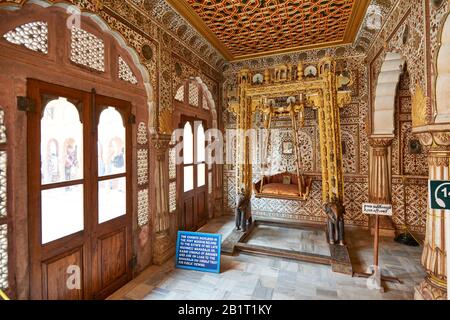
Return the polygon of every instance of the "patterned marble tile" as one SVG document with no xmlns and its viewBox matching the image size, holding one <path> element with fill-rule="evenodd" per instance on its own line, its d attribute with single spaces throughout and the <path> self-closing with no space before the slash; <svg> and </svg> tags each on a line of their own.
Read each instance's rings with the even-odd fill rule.
<svg viewBox="0 0 450 320">
<path fill-rule="evenodd" d="M 220 274 L 214 274 L 175 269 L 173 260 L 156 269 L 149 279 L 131 287 L 127 293 L 120 296 L 113 296 L 114 299 L 147 299 L 164 300 L 177 299 L 186 300 L 195 299 L 234 300 L 257 300 L 262 299 L 285 300 L 398 300 L 413 299 L 413 287 L 424 278 L 424 272 L 420 264 L 421 248 L 408 247 L 395 243 L 392 239 L 382 238 L 380 249 L 380 260 L 383 267 L 383 274 L 399 277 L 405 283 L 401 284 L 385 283 L 385 293 L 368 290 L 365 279 L 332 273 L 331 267 L 272 257 L 244 254 L 232 257 L 222 256 L 222 270 Z M 270 228 L 256 234 L 252 241 L 275 244 L 280 248 L 307 248 L 304 242 L 310 241 L 314 243 L 309 248 L 315 252 L 324 252 L 325 234 L 307 234 L 300 230 L 291 229 L 287 232 Z M 365 271 L 371 265 L 373 257 L 372 238 L 368 230 L 349 228 L 346 233 L 351 258 L 355 271 Z M 225 236 L 233 230 L 233 217 L 223 217 L 214 220 L 203 228 L 201 232 L 221 233 Z M 267 236 L 271 241 L 265 240 Z"/>
<path fill-rule="evenodd" d="M 268 246 L 274 248 L 289 250 L 300 252 L 312 253 L 321 255 L 330 256 L 330 252 L 329 247 L 325 239 L 325 232 L 321 231 L 305 230 L 301 230 L 293 228 L 280 227 L 264 225 L 259 225 L 252 233 L 250 240 L 246 242 L 251 245 Z"/>
</svg>

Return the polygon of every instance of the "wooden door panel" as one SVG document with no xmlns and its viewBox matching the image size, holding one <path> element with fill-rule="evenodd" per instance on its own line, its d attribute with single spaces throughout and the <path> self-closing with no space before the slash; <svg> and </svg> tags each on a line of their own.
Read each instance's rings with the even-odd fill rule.
<svg viewBox="0 0 450 320">
<path fill-rule="evenodd" d="M 65 254 L 69 251 L 72 251 L 83 246 L 85 242 L 85 230 L 78 233 L 58 240 L 42 246 L 41 253 L 41 259 L 48 261 L 52 260 L 56 256 L 61 256 Z"/>
<path fill-rule="evenodd" d="M 130 117 L 131 113 L 131 106 L 129 102 L 97 95 L 94 90 L 90 93 L 46 83 L 30 79 L 28 85 L 28 94 L 36 103 L 36 109 L 28 114 L 28 147 L 30 258 L 30 295 L 32 299 L 104 299 L 132 278 L 130 263 L 132 254 L 131 238 L 132 222 L 131 182 L 132 178 L 132 141 Z M 82 148 L 74 150 L 82 150 L 82 159 L 76 162 L 82 163 L 83 175 L 78 181 L 65 177 L 66 181 L 48 183 L 49 179 L 41 179 L 41 144 L 42 111 L 48 101 L 47 96 L 51 96 L 51 102 L 61 96 L 74 105 L 79 114 L 82 125 Z M 46 227 L 51 226 L 51 220 L 42 219 L 41 190 L 66 190 L 76 185 L 82 185 L 84 189 L 83 198 L 83 209 L 84 227 L 82 231 L 46 243 L 41 240 L 42 223 L 46 223 Z M 126 157 L 124 173 L 114 172 L 108 176 L 98 176 L 98 116 L 105 107 L 117 108 L 122 117 L 125 134 L 122 155 Z M 114 214 L 110 216 L 110 220 L 104 219 L 102 224 L 99 224 L 99 208 L 98 189 L 99 181 L 120 179 L 125 179 L 126 199 L 124 215 Z M 79 267 L 79 289 L 74 290 L 66 281 L 73 275 L 68 272 L 70 266 Z M 61 210 L 72 204 L 72 200 L 65 203 L 61 201 Z M 54 120 L 52 112 L 47 116 Z M 58 128 L 61 132 L 65 132 L 66 128 Z M 60 108 L 59 104 L 54 108 Z"/>
<path fill-rule="evenodd" d="M 84 298 L 84 289 L 83 260 L 83 248 L 79 248 L 71 253 L 55 257 L 53 259 L 42 262 L 42 279 L 43 297 L 49 300 L 79 300 Z"/>
<path fill-rule="evenodd" d="M 127 265 L 126 230 L 125 228 L 115 233 L 98 238 L 99 256 L 99 269 L 101 273 L 100 277 L 101 281 L 101 289 L 105 288 L 118 279 L 127 273 Z"/>
<path fill-rule="evenodd" d="M 184 218 L 184 226 L 183 226 L 186 231 L 191 231 L 195 228 L 194 221 L 194 199 L 193 197 L 191 198 L 185 199 L 183 208 L 184 208 L 183 216 Z"/>
<path fill-rule="evenodd" d="M 78 112 L 79 120 L 82 124 L 82 136 L 79 142 L 83 144 L 83 148 L 88 148 L 89 140 L 86 136 L 89 118 L 86 111 L 89 107 L 89 96 L 86 92 L 46 83 L 36 80 L 28 79 L 28 95 L 35 103 L 35 109 L 27 114 L 28 178 L 28 189 L 30 261 L 30 298 L 35 299 L 80 299 L 89 297 L 89 290 L 86 286 L 85 277 L 89 272 L 84 271 L 89 254 L 90 247 L 85 245 L 88 239 L 85 230 L 77 233 L 60 238 L 42 245 L 42 193 L 45 184 L 45 190 L 52 190 L 64 188 L 70 188 L 86 181 L 80 180 L 67 179 L 63 182 L 42 181 L 42 176 L 41 166 L 43 159 L 46 159 L 45 154 L 41 154 L 42 122 L 44 111 L 51 101 L 55 101 L 60 97 L 66 99 Z M 80 266 L 80 290 L 70 289 L 67 285 L 67 280 L 70 275 L 67 272 L 69 266 Z M 84 176 L 89 176 L 85 154 L 78 159 L 84 169 Z M 64 144 L 57 144 L 61 160 L 65 154 Z M 66 136 L 66 142 L 72 137 Z M 62 204 L 60 210 L 65 210 Z M 60 136 L 55 133 L 55 138 Z M 60 104 L 55 108 L 61 108 Z"/>
<path fill-rule="evenodd" d="M 179 128 L 185 130 L 189 128 L 188 123 L 193 131 L 193 155 L 188 157 L 187 163 L 181 164 L 178 169 L 181 174 L 177 179 L 177 183 L 180 184 L 180 189 L 182 193 L 180 201 L 182 207 L 179 228 L 189 231 L 196 231 L 207 222 L 208 213 L 207 194 L 207 187 L 208 181 L 206 169 L 205 157 L 201 156 L 201 150 L 197 149 L 205 142 L 198 139 L 205 139 L 199 130 L 202 127 L 197 123 L 202 122 L 203 131 L 207 126 L 207 122 L 196 117 L 182 116 L 179 124 Z M 193 167 L 193 179 L 192 184 L 193 188 L 187 192 L 183 191 L 186 182 L 191 186 L 190 181 L 186 181 L 184 175 L 186 167 Z M 199 170 L 205 171 L 205 177 L 199 176 Z M 183 157 L 186 151 L 183 148 Z"/>
<path fill-rule="evenodd" d="M 197 194 L 196 200 L 197 198 L 197 211 L 196 209 L 197 215 L 196 214 L 197 218 L 196 224 L 197 228 L 199 228 L 206 224 L 206 216 L 207 210 L 206 197 L 206 193 L 205 191 L 197 193 Z"/>
<path fill-rule="evenodd" d="M 97 178 L 96 188 L 94 188 L 93 197 L 96 203 L 100 203 L 99 197 L 100 197 L 98 185 L 103 182 L 109 183 L 118 179 L 125 181 L 125 187 L 120 191 L 124 193 L 125 203 L 121 203 L 121 215 L 106 221 L 99 223 L 99 216 L 100 212 L 97 212 L 93 229 L 92 238 L 95 264 L 94 266 L 95 274 L 94 279 L 96 286 L 94 297 L 101 300 L 122 286 L 132 278 L 130 263 L 132 256 L 131 236 L 132 214 L 131 195 L 132 191 L 131 184 L 132 161 L 131 152 L 132 148 L 131 125 L 129 121 L 131 113 L 131 106 L 129 102 L 98 95 L 96 97 L 95 114 L 97 131 L 95 140 L 100 142 L 99 137 L 101 136 L 100 125 L 101 114 L 108 109 L 118 114 L 123 119 L 119 126 L 118 131 L 124 129 L 125 137 L 116 132 L 106 132 L 107 136 L 112 139 L 120 138 L 125 147 L 124 161 L 122 165 L 125 166 L 120 172 L 112 172 L 100 174 L 100 172 L 96 172 Z M 93 166 L 98 167 L 98 160 L 93 162 Z"/>
</svg>

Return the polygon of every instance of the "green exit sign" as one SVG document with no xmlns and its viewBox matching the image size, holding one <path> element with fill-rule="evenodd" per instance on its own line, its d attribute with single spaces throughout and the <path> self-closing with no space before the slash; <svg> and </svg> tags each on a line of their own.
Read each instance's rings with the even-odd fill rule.
<svg viewBox="0 0 450 320">
<path fill-rule="evenodd" d="M 450 210 L 450 181 L 434 180 L 429 180 L 429 187 L 430 207 L 431 209 L 446 210 Z"/>
</svg>

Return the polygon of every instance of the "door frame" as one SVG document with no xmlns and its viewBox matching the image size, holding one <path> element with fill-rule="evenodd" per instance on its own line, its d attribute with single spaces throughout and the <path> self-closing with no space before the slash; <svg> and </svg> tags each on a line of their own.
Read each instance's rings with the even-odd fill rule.
<svg viewBox="0 0 450 320">
<path fill-rule="evenodd" d="M 91 244 L 92 255 L 95 259 L 93 262 L 92 279 L 98 279 L 94 282 L 93 299 L 104 299 L 118 289 L 125 283 L 132 279 L 132 258 L 133 254 L 132 237 L 133 220 L 132 167 L 132 127 L 130 122 L 131 112 L 131 104 L 127 101 L 95 94 L 94 109 L 94 117 L 92 150 L 96 156 L 91 157 L 93 171 L 95 172 L 91 188 L 95 205 L 93 218 L 92 235 L 91 240 L 96 242 Z M 114 106 L 121 115 L 124 123 L 126 140 L 125 145 L 126 150 L 125 155 L 125 174 L 118 174 L 101 177 L 98 174 L 98 127 L 102 111 L 104 111 L 106 106 Z M 126 271 L 121 277 L 116 279 L 106 287 L 102 284 L 101 255 L 101 249 L 99 249 L 99 240 L 119 233 L 120 229 L 125 227 L 126 239 Z M 126 185 L 126 214 L 100 224 L 98 222 L 98 217 L 99 213 L 98 206 L 99 202 L 98 187 L 99 182 L 113 179 L 115 178 L 125 177 Z"/>
<path fill-rule="evenodd" d="M 193 160 L 194 158 L 193 165 L 194 170 L 193 175 L 194 179 L 193 183 L 194 187 L 192 191 L 184 192 L 184 163 L 177 165 L 178 176 L 177 183 L 178 194 L 181 195 L 178 199 L 178 208 L 180 208 L 178 215 L 178 229 L 184 229 L 188 231 L 196 231 L 207 223 L 209 214 L 208 197 L 209 196 L 208 191 L 208 166 L 205 161 L 205 185 L 197 188 L 198 178 L 198 165 L 196 157 L 197 146 L 196 142 L 196 129 L 195 122 L 202 122 L 205 132 L 208 130 L 208 120 L 195 116 L 183 115 L 182 113 L 178 127 L 184 130 L 184 126 L 187 122 L 191 122 L 193 133 Z M 184 210 L 185 193 L 191 193 L 194 199 L 193 206 L 194 215 L 193 216 L 193 229 L 187 229 L 186 224 Z M 201 193 L 202 191 L 205 194 L 204 199 L 205 221 L 200 221 L 197 211 L 198 203 L 197 193 Z M 184 149 L 183 147 L 182 155 L 184 156 Z M 205 142 L 205 149 L 206 147 L 206 140 Z M 201 190 L 196 190 L 200 188 Z"/>
<path fill-rule="evenodd" d="M 123 277 L 128 282 L 132 277 L 132 219 L 133 215 L 132 174 L 132 128 L 129 121 L 131 113 L 131 104 L 123 100 L 97 95 L 94 90 L 90 92 L 70 88 L 33 79 L 27 79 L 27 89 L 28 95 L 34 102 L 35 106 L 27 115 L 27 158 L 28 180 L 28 221 L 30 272 L 30 299 L 48 299 L 47 281 L 44 261 L 49 263 L 67 256 L 81 249 L 81 265 L 82 289 L 79 295 L 81 299 L 103 299 L 123 285 Z M 84 222 L 83 230 L 43 245 L 42 240 L 41 209 L 41 119 L 44 108 L 41 97 L 42 92 L 56 97 L 61 96 L 75 100 L 83 127 L 83 179 L 70 181 L 70 185 L 76 182 L 83 185 L 84 208 L 83 212 Z M 98 123 L 100 112 L 97 106 L 97 100 L 108 102 L 114 102 L 113 106 L 126 107 L 126 113 L 120 112 L 124 122 L 126 138 L 126 214 L 102 224 L 98 224 L 98 163 L 97 140 Z M 97 238 L 99 234 L 107 235 L 118 231 L 113 228 L 121 223 L 125 223 L 126 247 L 126 275 L 116 280 L 107 288 L 102 288 L 100 281 L 101 270 L 96 270 L 101 265 L 97 248 Z M 65 182 L 56 184 L 63 187 Z M 47 185 L 44 189 L 50 189 L 51 185 Z M 96 274 L 98 281 L 93 281 Z M 105 227 L 109 230 L 101 232 Z M 79 103 L 83 105 L 81 109 Z"/>
</svg>

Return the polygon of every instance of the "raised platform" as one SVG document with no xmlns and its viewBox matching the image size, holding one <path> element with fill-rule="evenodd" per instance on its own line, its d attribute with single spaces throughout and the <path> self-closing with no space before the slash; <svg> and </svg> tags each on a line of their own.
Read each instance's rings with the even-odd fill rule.
<svg viewBox="0 0 450 320">
<path fill-rule="evenodd" d="M 240 252 L 278 257 L 331 266 L 334 272 L 353 276 L 353 270 L 348 251 L 347 246 L 331 245 L 326 244 L 329 254 L 322 248 L 312 245 L 314 253 L 300 250 L 294 250 L 278 247 L 277 248 L 273 240 L 272 246 L 267 246 L 260 243 L 253 243 L 252 236 L 257 232 L 259 227 L 269 227 L 293 229 L 307 231 L 325 232 L 325 227 L 309 224 L 280 222 L 271 220 L 265 220 L 258 217 L 254 222 L 249 230 L 246 232 L 235 230 L 222 242 L 222 253 L 225 255 L 235 255 Z"/>
</svg>

